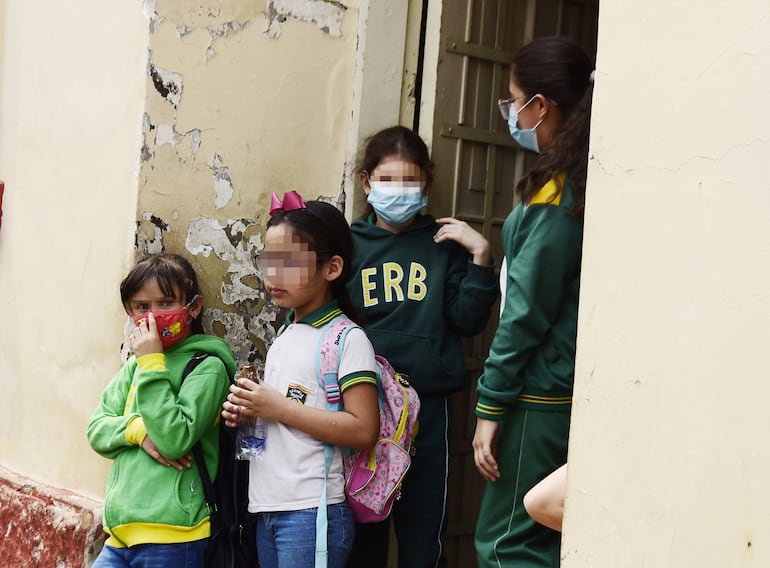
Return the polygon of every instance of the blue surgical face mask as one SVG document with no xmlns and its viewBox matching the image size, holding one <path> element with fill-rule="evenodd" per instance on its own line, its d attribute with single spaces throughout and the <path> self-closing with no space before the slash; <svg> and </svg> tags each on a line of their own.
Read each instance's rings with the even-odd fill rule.
<svg viewBox="0 0 770 568">
<path fill-rule="evenodd" d="M 508 120 L 509 131 L 512 138 L 521 146 L 526 149 L 539 153 L 539 148 L 537 139 L 536 128 L 543 122 L 542 118 L 533 128 L 527 129 L 520 129 L 518 126 L 518 113 L 522 110 L 534 100 L 534 95 L 528 102 L 519 109 L 515 109 L 514 105 L 510 105 Z"/>
<path fill-rule="evenodd" d="M 367 201 L 373 208 L 378 217 L 391 226 L 401 226 L 417 214 L 427 203 L 422 192 L 424 182 L 414 181 L 369 181 L 371 190 L 368 196 Z"/>
</svg>

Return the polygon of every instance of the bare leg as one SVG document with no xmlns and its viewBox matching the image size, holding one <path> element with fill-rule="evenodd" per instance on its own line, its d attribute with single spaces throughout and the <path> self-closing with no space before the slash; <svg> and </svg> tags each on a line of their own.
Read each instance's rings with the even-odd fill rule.
<svg viewBox="0 0 770 568">
<path fill-rule="evenodd" d="M 567 469 L 565 464 L 554 471 L 532 488 L 524 497 L 524 506 L 529 515 L 536 521 L 554 530 L 561 532 L 565 498 Z"/>
</svg>

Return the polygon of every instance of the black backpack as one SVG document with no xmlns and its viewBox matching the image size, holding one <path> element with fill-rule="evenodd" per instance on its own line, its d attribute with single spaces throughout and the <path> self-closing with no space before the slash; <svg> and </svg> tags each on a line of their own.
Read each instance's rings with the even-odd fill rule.
<svg viewBox="0 0 770 568">
<path fill-rule="evenodd" d="M 248 513 L 249 461 L 235 459 L 237 428 L 230 428 L 220 421 L 219 428 L 219 456 L 217 473 L 213 484 L 206 467 L 200 442 L 196 443 L 192 450 L 201 478 L 205 499 L 210 515 L 211 536 L 207 545 L 204 566 L 208 568 L 254 568 L 258 566 L 257 557 L 255 515 Z M 210 354 L 204 352 L 197 352 L 183 370 L 182 381 Z"/>
</svg>

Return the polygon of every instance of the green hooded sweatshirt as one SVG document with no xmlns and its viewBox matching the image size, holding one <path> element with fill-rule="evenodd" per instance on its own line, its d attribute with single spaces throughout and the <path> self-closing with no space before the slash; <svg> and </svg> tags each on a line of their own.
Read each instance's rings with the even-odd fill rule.
<svg viewBox="0 0 770 568">
<path fill-rule="evenodd" d="M 433 217 L 418 215 L 414 223 L 402 232 L 394 233 L 376 226 L 373 213 L 368 218 L 355 221 L 352 226 L 355 249 L 354 261 L 348 288 L 352 301 L 365 318 L 365 329 L 377 354 L 386 357 L 396 370 L 409 375 L 410 381 L 419 394 L 446 394 L 463 388 L 466 384 L 465 360 L 460 337 L 477 335 L 485 328 L 498 293 L 493 266 L 484 267 L 473 264 L 467 251 L 454 242 L 435 243 L 433 237 L 439 228 Z"/>
<path fill-rule="evenodd" d="M 209 517 L 196 464 L 182 471 L 159 464 L 140 447 L 141 442 L 147 434 L 164 457 L 175 460 L 190 453 L 195 443 L 200 439 L 209 474 L 214 478 L 218 464 L 218 426 L 221 408 L 236 368 L 234 357 L 228 344 L 217 336 L 193 335 L 165 352 L 129 359 L 108 384 L 88 424 L 87 435 L 92 448 L 101 455 L 114 461 L 108 479 L 105 498 L 104 525 L 110 537 L 106 543 L 117 548 L 148 543 L 174 543 L 189 542 L 210 536 Z M 201 351 L 212 355 L 203 360 L 181 385 L 183 370 L 194 354 Z"/>
</svg>

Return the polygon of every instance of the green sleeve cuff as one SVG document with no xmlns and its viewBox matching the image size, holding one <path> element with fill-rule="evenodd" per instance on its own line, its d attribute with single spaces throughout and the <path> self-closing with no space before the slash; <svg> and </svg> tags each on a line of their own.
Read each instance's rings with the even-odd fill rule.
<svg viewBox="0 0 770 568">
<path fill-rule="evenodd" d="M 469 270 L 480 270 L 486 272 L 493 271 L 496 266 L 496 262 L 494 258 L 490 257 L 490 265 L 482 265 L 474 263 L 472 258 L 468 260 L 469 266 Z"/>
<path fill-rule="evenodd" d="M 166 369 L 164 353 L 151 353 L 137 358 L 137 365 L 140 371 L 161 371 Z"/>
<path fill-rule="evenodd" d="M 506 411 L 506 406 L 501 404 L 495 400 L 480 396 L 475 409 L 475 415 L 480 418 L 495 421 L 500 421 L 505 417 Z"/>
<path fill-rule="evenodd" d="M 370 371 L 363 371 L 349 374 L 339 379 L 340 391 L 343 392 L 349 388 L 361 384 L 370 384 L 376 387 L 377 383 L 376 374 Z"/>
<path fill-rule="evenodd" d="M 138 415 L 130 419 L 125 431 L 125 438 L 128 443 L 136 445 L 140 445 L 146 436 L 147 432 L 143 422 L 142 417 Z"/>
</svg>

